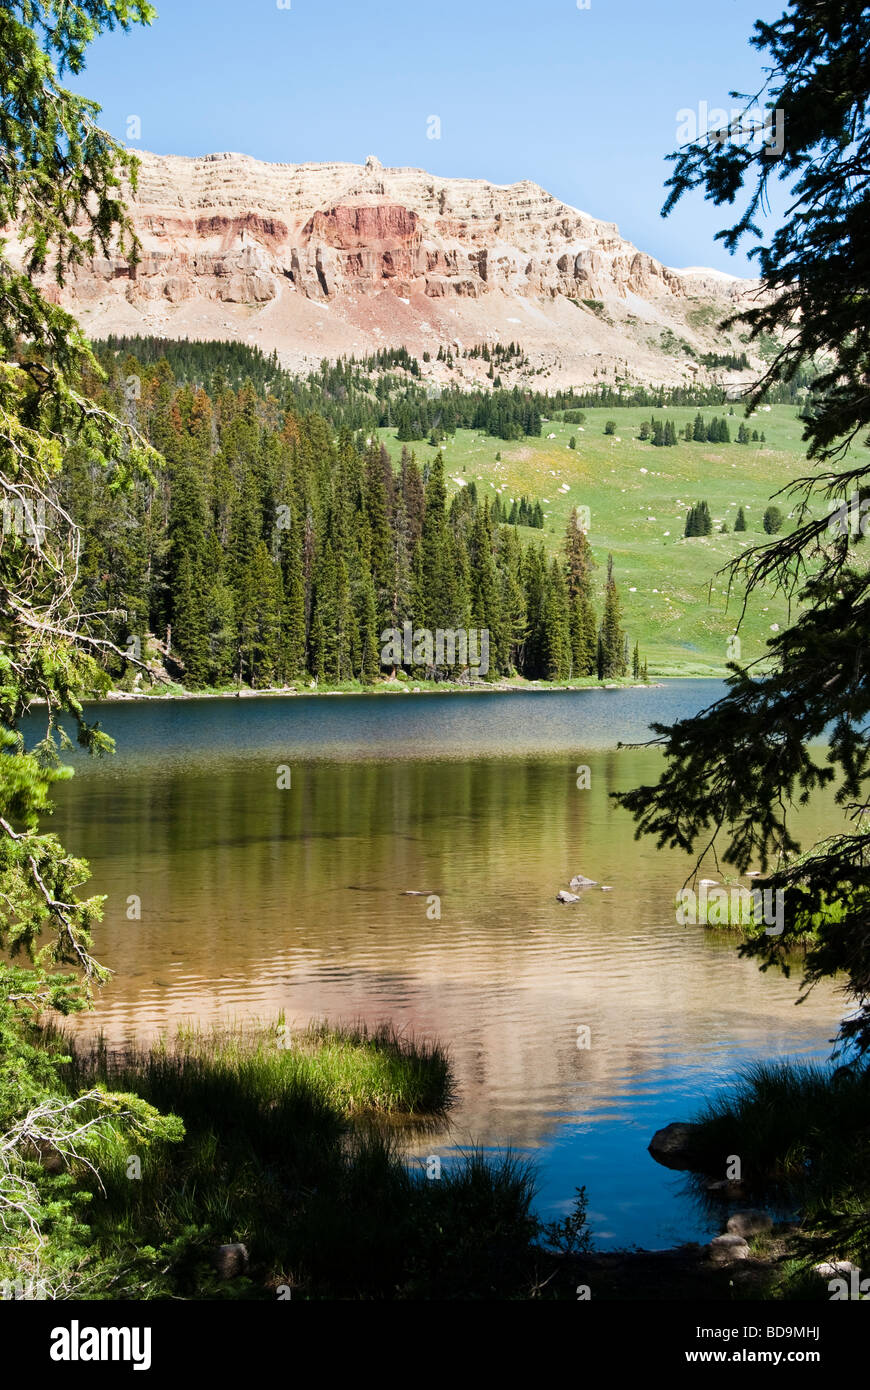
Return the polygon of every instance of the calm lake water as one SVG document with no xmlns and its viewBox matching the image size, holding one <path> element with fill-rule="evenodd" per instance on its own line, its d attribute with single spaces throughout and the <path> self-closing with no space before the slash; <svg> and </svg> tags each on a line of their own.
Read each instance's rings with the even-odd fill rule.
<svg viewBox="0 0 870 1390">
<path fill-rule="evenodd" d="M 692 681 L 642 691 L 296 698 L 108 704 L 99 711 L 102 724 L 117 740 L 117 755 L 99 764 L 75 754 L 76 778 L 59 789 L 53 828 L 69 848 L 92 862 L 92 891 L 109 894 L 105 919 L 97 932 L 97 955 L 116 971 L 84 1027 L 103 1030 L 111 1041 L 171 1030 L 181 1021 L 272 1018 L 385 1021 L 441 1039 L 452 1051 L 461 1096 L 448 1127 L 414 1147 L 414 1153 L 443 1155 L 472 1142 L 495 1148 L 510 1145 L 535 1157 L 539 1174 L 539 1209 L 549 1217 L 568 1210 L 575 1188 L 586 1183 L 596 1238 L 602 1247 L 635 1243 L 655 1248 L 716 1233 L 723 1227 L 694 1206 L 682 1178 L 659 1167 L 645 1150 L 655 1128 L 684 1117 L 751 1058 L 826 1055 L 844 1005 L 832 986 L 795 1008 L 799 981 L 761 974 L 726 938 L 675 923 L 673 900 L 690 866 L 684 857 L 633 839 L 633 822 L 609 800 L 610 792 L 655 779 L 661 762 L 655 749 L 616 750 L 616 743 L 648 738 L 648 724 L 696 712 L 722 692 L 718 682 Z M 588 890 L 579 905 L 560 906 L 554 894 L 579 872 L 613 888 Z M 800 821 L 808 836 L 822 827 L 818 812 Z M 141 899 L 141 921 L 127 921 L 127 901 Z M 591 1048 L 577 1049 L 578 1026 L 591 1029 Z M 590 768 L 591 786 L 578 790 L 577 767 Z M 280 767 L 290 768 L 290 788 L 278 790 Z"/>
</svg>

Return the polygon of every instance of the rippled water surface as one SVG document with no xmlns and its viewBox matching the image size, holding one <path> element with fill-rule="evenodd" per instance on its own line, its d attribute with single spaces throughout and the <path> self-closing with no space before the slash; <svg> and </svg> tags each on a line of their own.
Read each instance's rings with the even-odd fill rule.
<svg viewBox="0 0 870 1390">
<path fill-rule="evenodd" d="M 99 717 L 119 744 L 115 758 L 97 765 L 76 754 L 77 777 L 60 789 L 53 829 L 93 866 L 93 890 L 109 895 L 96 953 L 116 971 L 85 1027 L 103 1029 L 112 1041 L 173 1028 L 179 1020 L 266 1017 L 390 1020 L 450 1045 L 461 1094 L 448 1129 L 425 1140 L 419 1153 L 444 1153 L 470 1142 L 529 1150 L 539 1165 L 539 1208 L 549 1216 L 567 1209 L 576 1186 L 586 1184 L 599 1243 L 659 1246 L 704 1235 L 713 1226 L 684 1193 L 684 1180 L 653 1163 L 645 1148 L 656 1127 L 683 1117 L 748 1059 L 775 1054 L 825 1055 L 843 1005 L 831 986 L 796 1008 L 797 981 L 761 974 L 727 939 L 675 923 L 673 899 L 690 866 L 683 857 L 634 840 L 632 821 L 610 801 L 610 792 L 655 779 L 661 761 L 656 750 L 614 747 L 648 738 L 648 724 L 695 712 L 721 693 L 719 683 L 698 681 L 642 690 L 520 694 L 244 699 L 106 705 Z M 579 872 L 613 888 L 588 890 L 576 906 L 560 906 L 554 894 Z M 127 921 L 127 901 L 141 899 L 141 921 Z M 591 1028 L 591 1048 L 577 1049 L 579 1026 Z M 590 768 L 590 789 L 576 786 L 579 765 Z M 290 788 L 277 788 L 281 766 L 290 768 Z"/>
</svg>

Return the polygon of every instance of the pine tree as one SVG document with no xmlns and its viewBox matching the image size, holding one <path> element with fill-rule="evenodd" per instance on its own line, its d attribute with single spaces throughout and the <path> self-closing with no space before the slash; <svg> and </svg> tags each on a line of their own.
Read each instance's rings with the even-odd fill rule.
<svg viewBox="0 0 870 1390">
<path fill-rule="evenodd" d="M 206 543 L 204 517 L 199 485 L 191 467 L 181 463 L 175 470 L 169 520 L 170 542 L 170 558 L 169 571 L 171 599 L 170 607 L 173 649 L 183 663 L 187 681 L 194 688 L 205 683 L 209 670 L 204 569 Z"/>
<path fill-rule="evenodd" d="M 625 674 L 626 666 L 624 655 L 624 634 L 621 623 L 621 606 L 614 574 L 613 557 L 609 554 L 602 621 L 600 631 L 600 656 L 599 665 L 603 679 L 617 678 Z"/>
<path fill-rule="evenodd" d="M 522 646 L 521 663 L 522 674 L 530 679 L 539 679 L 546 676 L 547 656 L 547 642 L 545 632 L 546 614 L 546 557 L 542 546 L 529 545 L 524 552 L 523 563 L 523 583 L 527 621 L 525 638 Z"/>
<path fill-rule="evenodd" d="M 421 546 L 419 537 L 414 535 L 412 523 L 409 517 L 405 492 L 403 487 L 397 494 L 393 521 L 394 571 L 394 587 L 387 628 L 401 628 L 405 622 L 414 622 L 419 613 L 418 571 Z"/>
<path fill-rule="evenodd" d="M 209 683 L 219 686 L 232 679 L 238 647 L 238 638 L 235 621 L 235 606 L 232 591 L 220 577 L 209 589 L 206 605 L 206 618 L 208 631 Z"/>
<path fill-rule="evenodd" d="M 232 510 L 229 541 L 228 574 L 235 600 L 235 621 L 238 643 L 237 677 L 240 682 L 250 679 L 252 673 L 257 626 L 258 605 L 256 563 L 259 527 L 253 501 L 250 473 L 245 469 L 241 474 Z"/>
<path fill-rule="evenodd" d="M 283 552 L 283 588 L 285 597 L 283 613 L 283 629 L 284 667 L 288 681 L 300 678 L 305 673 L 306 645 L 305 585 L 303 562 L 303 536 L 298 521 L 292 528 Z"/>
<path fill-rule="evenodd" d="M 366 684 L 373 684 L 380 676 L 380 645 L 375 592 L 371 577 L 366 577 L 361 586 L 360 601 L 357 619 L 360 643 L 359 674 L 361 681 Z"/>
<path fill-rule="evenodd" d="M 97 106 L 61 86 L 62 73 L 81 73 L 89 43 L 105 31 L 151 20 L 151 6 L 89 2 L 71 5 L 19 4 L 3 6 L 3 99 L 0 103 L 2 225 L 14 230 L 15 258 L 2 249 L 3 314 L 0 318 L 0 501 L 3 509 L 36 495 L 46 503 L 45 533 L 37 546 L 2 536 L 2 718 L 0 772 L 0 1009 L 3 1126 L 2 1211 L 4 1270 L 31 1270 L 46 1255 L 46 1269 L 63 1267 L 66 1286 L 75 1290 L 82 1224 L 72 1176 L 51 1195 L 32 1174 L 37 1146 L 27 1138 L 38 1125 L 44 1149 L 63 1147 L 93 1125 L 137 1135 L 146 1145 L 160 1132 L 160 1116 L 149 1106 L 130 1106 L 131 1098 L 91 1089 L 85 1102 L 38 1041 L 33 1021 L 86 1008 L 94 986 L 109 976 L 92 955 L 92 927 L 102 915 L 103 900 L 80 892 L 90 873 L 42 824 L 56 782 L 63 778 L 61 720 L 85 750 L 108 753 L 112 742 L 89 718 L 83 701 L 102 683 L 95 657 L 107 653 L 105 632 L 77 603 L 78 526 L 57 500 L 57 466 L 64 448 L 78 444 L 87 454 L 90 468 L 120 511 L 124 484 L 143 480 L 159 461 L 123 412 L 93 398 L 99 390 L 97 362 L 78 323 L 39 289 L 40 272 L 48 270 L 56 295 L 71 269 L 97 251 L 123 260 L 136 244 L 117 192 L 130 175 L 133 157 L 100 129 Z M 37 700 L 48 712 L 37 749 L 19 726 Z M 191 560 L 180 547 L 173 559 L 180 582 L 188 586 Z"/>
<path fill-rule="evenodd" d="M 580 525 L 576 506 L 572 511 L 566 530 L 566 572 L 571 652 L 570 674 L 576 678 L 594 673 L 596 658 L 596 622 L 592 599 L 593 592 L 592 573 L 595 565 L 587 535 Z"/>
<path fill-rule="evenodd" d="M 446 489 L 444 481 L 443 459 L 440 452 L 432 463 L 426 487 L 422 539 L 421 563 L 422 569 L 421 617 L 423 626 L 433 631 L 440 627 L 446 629 L 453 627 L 457 604 L 457 585 L 446 518 Z"/>
<path fill-rule="evenodd" d="M 568 679 L 571 669 L 571 635 L 569 621 L 567 587 L 562 569 L 555 557 L 551 562 L 545 583 L 544 638 L 545 647 L 544 662 L 547 679 L 552 680 Z"/>
<path fill-rule="evenodd" d="M 183 663 L 186 683 L 194 689 L 206 683 L 209 668 L 205 610 L 202 575 L 191 556 L 184 553 L 175 572 L 173 594 L 172 655 L 178 656 Z"/>
<path fill-rule="evenodd" d="M 502 642 L 501 663 L 504 672 L 511 674 L 519 669 L 527 630 L 527 614 L 525 593 L 523 583 L 523 553 L 519 538 L 515 531 L 501 532 L 499 543 L 499 560 L 500 592 L 499 605 L 502 621 Z"/>
<path fill-rule="evenodd" d="M 343 596 L 339 594 L 338 562 L 332 536 L 331 511 L 317 542 L 312 589 L 311 635 L 312 639 L 311 670 L 319 682 L 337 682 L 341 680 L 341 659 L 346 646 L 346 632 L 341 632 L 341 607 Z"/>
<path fill-rule="evenodd" d="M 684 534 L 686 536 L 708 536 L 712 534 L 713 525 L 708 503 L 704 500 L 700 500 L 687 512 Z"/>
<path fill-rule="evenodd" d="M 374 446 L 367 456 L 365 472 L 365 510 L 369 531 L 369 567 L 376 597 L 376 621 L 380 629 L 388 625 L 395 585 L 394 562 L 394 546 L 389 523 L 389 502 L 386 473 L 389 468 L 389 460 L 385 462 L 379 447 Z"/>
<path fill-rule="evenodd" d="M 273 562 L 265 542 L 261 540 L 257 544 L 251 564 L 250 581 L 254 599 L 253 624 L 250 652 L 250 678 L 252 686 L 262 688 L 272 684 L 278 679 L 281 648 L 282 592 L 280 568 Z"/>
<path fill-rule="evenodd" d="M 592 590 L 592 571 L 595 566 L 587 534 L 581 523 L 576 505 L 572 510 L 567 524 L 565 537 L 566 573 L 569 596 L 573 598 L 583 596 L 590 597 Z"/>
<path fill-rule="evenodd" d="M 502 646 L 502 628 L 499 586 L 492 540 L 492 521 L 486 500 L 483 506 L 476 508 L 470 541 L 469 561 L 471 626 L 480 631 L 488 631 L 490 647 L 490 674 L 497 668 Z"/>
</svg>

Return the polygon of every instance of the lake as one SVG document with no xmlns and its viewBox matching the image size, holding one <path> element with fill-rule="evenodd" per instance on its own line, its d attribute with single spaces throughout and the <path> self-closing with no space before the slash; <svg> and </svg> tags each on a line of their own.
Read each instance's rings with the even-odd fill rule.
<svg viewBox="0 0 870 1390">
<path fill-rule="evenodd" d="M 444 1041 L 453 1056 L 460 1095 L 448 1126 L 412 1146 L 413 1154 L 449 1156 L 471 1143 L 529 1153 L 539 1167 L 538 1209 L 549 1218 L 568 1210 L 576 1186 L 587 1185 L 596 1240 L 602 1248 L 633 1243 L 656 1248 L 717 1233 L 723 1225 L 692 1203 L 683 1178 L 656 1165 L 645 1149 L 657 1127 L 684 1117 L 751 1058 L 827 1055 L 844 1005 L 834 986 L 825 985 L 797 1008 L 798 980 L 760 974 L 727 937 L 676 924 L 673 901 L 691 866 L 686 857 L 634 840 L 634 825 L 609 794 L 656 778 L 662 758 L 651 748 L 616 751 L 615 744 L 648 739 L 648 724 L 695 713 L 722 693 L 718 681 L 676 681 L 648 690 L 358 697 L 299 697 L 109 703 L 97 713 L 117 742 L 117 756 L 99 763 L 75 753 L 76 778 L 59 788 L 52 830 L 93 868 L 92 890 L 108 895 L 105 919 L 96 932 L 96 954 L 116 972 L 81 1028 L 103 1030 L 110 1042 L 172 1030 L 181 1021 L 287 1017 L 288 1022 L 382 1020 Z M 579 904 L 562 906 L 554 895 L 580 872 L 612 889 L 586 889 Z M 797 821 L 808 838 L 833 821 L 817 809 Z M 578 787 L 578 766 L 589 767 L 589 787 Z M 578 1047 L 578 1029 L 589 1029 L 590 1047 Z M 127 919 L 132 900 L 141 904 L 141 919 Z"/>
</svg>

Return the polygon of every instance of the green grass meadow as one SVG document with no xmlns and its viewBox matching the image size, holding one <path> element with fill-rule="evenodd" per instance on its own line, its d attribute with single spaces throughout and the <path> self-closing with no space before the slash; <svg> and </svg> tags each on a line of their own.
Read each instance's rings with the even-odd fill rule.
<svg viewBox="0 0 870 1390">
<path fill-rule="evenodd" d="M 766 542 L 761 518 L 778 491 L 809 471 L 801 438 L 803 426 L 793 405 L 761 408 L 747 423 L 767 436 L 764 445 L 680 443 L 674 447 L 656 447 L 637 439 L 641 422 L 651 416 L 673 420 L 678 432 L 697 415 L 697 407 L 586 409 L 584 426 L 545 421 L 541 437 L 508 442 L 463 429 L 441 446 L 450 493 L 474 480 L 482 493 L 500 491 L 505 502 L 523 495 L 543 500 L 545 530 L 520 528 L 524 538 L 542 542 L 554 554 L 561 546 L 572 506 L 588 506 L 591 512 L 590 540 L 597 561 L 599 589 L 603 586 L 608 552 L 612 552 L 631 644 L 638 640 L 652 675 L 700 676 L 722 674 L 729 659 L 728 643 L 741 612 L 742 593 L 734 589 L 729 602 L 723 567 L 749 547 Z M 788 605 L 782 596 L 757 590 L 740 629 L 742 662 L 764 657 L 767 640 L 789 623 Z M 716 529 L 711 537 L 683 538 L 686 510 L 702 497 L 708 501 Z M 745 416 L 740 405 L 730 417 L 726 406 L 701 408 L 705 420 L 726 415 L 733 441 Z M 393 429 L 381 430 L 380 435 L 395 461 L 402 451 Z M 775 499 L 784 516 L 783 534 L 796 524 L 788 518 L 795 501 L 787 496 Z M 423 465 L 437 450 L 425 441 L 410 445 Z M 743 505 L 748 531 L 735 534 L 733 528 L 739 507 Z M 605 421 L 616 421 L 615 436 L 604 436 Z M 729 532 L 717 531 L 724 520 Z"/>
</svg>

